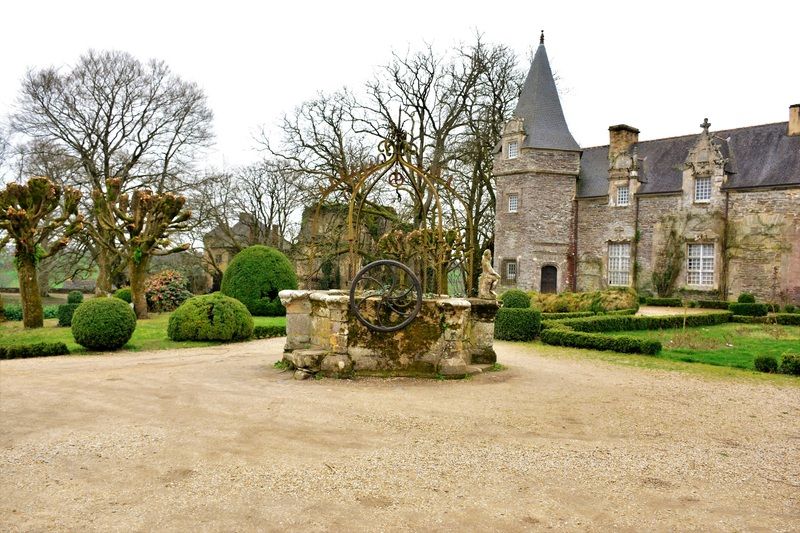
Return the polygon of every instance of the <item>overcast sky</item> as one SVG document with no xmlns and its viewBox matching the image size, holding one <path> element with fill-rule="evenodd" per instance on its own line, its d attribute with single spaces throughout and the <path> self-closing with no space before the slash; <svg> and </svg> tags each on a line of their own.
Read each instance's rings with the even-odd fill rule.
<svg viewBox="0 0 800 533">
<path fill-rule="evenodd" d="M 208 160 L 216 166 L 246 163 L 257 159 L 253 137 L 261 124 L 273 128 L 282 115 L 320 91 L 329 92 L 345 86 L 358 87 L 390 58 L 391 51 L 419 48 L 425 41 L 442 50 L 481 31 L 487 41 L 506 44 L 526 62 L 543 28 L 552 68 L 559 74 L 562 103 L 569 127 L 582 147 L 607 144 L 608 125 L 624 123 L 640 128 L 642 140 L 699 132 L 702 119 L 707 116 L 715 130 L 788 120 L 788 105 L 800 103 L 799 31 L 800 1 L 744 3 L 704 0 L 663 2 L 473 1 L 298 1 L 262 2 L 230 0 L 212 2 L 39 0 L 4 3 L 0 33 L 0 116 L 7 115 L 16 98 L 21 78 L 28 67 L 71 64 L 89 48 L 126 50 L 141 59 L 162 58 L 181 77 L 197 82 L 206 92 L 215 115 L 216 148 Z"/>
</svg>

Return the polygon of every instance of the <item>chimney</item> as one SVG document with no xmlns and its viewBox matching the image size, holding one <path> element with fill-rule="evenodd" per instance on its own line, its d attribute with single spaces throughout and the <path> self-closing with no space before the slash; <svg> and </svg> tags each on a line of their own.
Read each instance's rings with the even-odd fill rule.
<svg viewBox="0 0 800 533">
<path fill-rule="evenodd" d="M 790 136 L 796 136 L 800 135 L 800 104 L 795 104 L 790 106 L 789 111 L 789 119 L 787 135 Z"/>
<path fill-rule="evenodd" d="M 640 131 L 633 127 L 623 124 L 609 126 L 610 143 L 609 148 L 609 158 L 612 162 L 615 157 L 621 153 L 625 153 L 629 152 L 632 145 L 638 142 L 638 135 Z"/>
</svg>

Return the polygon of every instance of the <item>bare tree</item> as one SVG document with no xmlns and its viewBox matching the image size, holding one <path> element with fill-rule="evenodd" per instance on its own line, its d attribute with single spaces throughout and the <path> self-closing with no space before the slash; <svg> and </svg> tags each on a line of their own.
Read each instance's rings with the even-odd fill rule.
<svg viewBox="0 0 800 533">
<path fill-rule="evenodd" d="M 29 71 L 23 81 L 17 112 L 12 117 L 12 129 L 36 140 L 49 142 L 61 147 L 80 162 L 83 171 L 80 185 L 86 194 L 87 230 L 97 246 L 95 253 L 99 271 L 97 285 L 99 291 L 110 292 L 114 275 L 126 267 L 124 258 L 119 253 L 117 235 L 109 228 L 116 227 L 114 203 L 106 184 L 112 179 L 118 180 L 123 194 L 145 185 L 158 194 L 184 190 L 194 151 L 210 143 L 212 114 L 201 89 L 173 74 L 164 62 L 153 60 L 143 63 L 126 53 L 115 51 L 88 51 L 71 70 L 63 72 L 54 67 Z"/>
</svg>

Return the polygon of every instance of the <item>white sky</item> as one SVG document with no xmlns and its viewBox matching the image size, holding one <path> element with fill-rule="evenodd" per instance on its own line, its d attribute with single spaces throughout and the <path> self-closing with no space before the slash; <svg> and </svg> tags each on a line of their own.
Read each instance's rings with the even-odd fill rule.
<svg viewBox="0 0 800 533">
<path fill-rule="evenodd" d="M 788 120 L 788 105 L 800 103 L 800 1 L 723 2 L 706 0 L 660 2 L 490 1 L 285 1 L 280 2 L 139 0 L 135 1 L 39 0 L 4 2 L 0 24 L 0 118 L 9 113 L 26 67 L 72 64 L 87 49 L 123 49 L 142 59 L 161 58 L 184 79 L 196 81 L 206 92 L 215 115 L 216 147 L 208 159 L 216 167 L 247 163 L 257 158 L 253 136 L 261 124 L 274 128 L 281 115 L 321 91 L 329 92 L 345 86 L 358 87 L 389 59 L 392 50 L 418 49 L 426 40 L 441 50 L 459 41 L 470 41 L 477 29 L 488 42 L 503 42 L 527 62 L 529 51 L 538 44 L 539 29 L 544 29 L 551 66 L 559 74 L 562 103 L 569 127 L 582 147 L 607 144 L 608 125 L 624 123 L 640 128 L 642 140 L 700 132 L 699 124 L 708 116 L 714 130 Z"/>
</svg>

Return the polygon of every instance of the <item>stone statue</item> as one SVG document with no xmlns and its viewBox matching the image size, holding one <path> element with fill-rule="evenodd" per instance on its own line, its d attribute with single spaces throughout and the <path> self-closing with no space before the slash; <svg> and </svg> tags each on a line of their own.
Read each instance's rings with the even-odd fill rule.
<svg viewBox="0 0 800 533">
<path fill-rule="evenodd" d="M 492 258 L 490 250 L 486 249 L 483 254 L 481 263 L 482 267 L 482 272 L 479 277 L 478 297 L 482 299 L 487 299 L 496 300 L 497 296 L 495 289 L 500 279 L 500 275 L 496 272 L 492 266 Z"/>
</svg>

